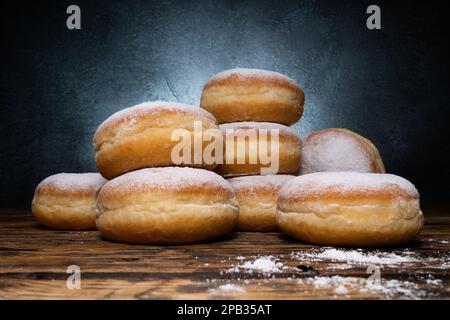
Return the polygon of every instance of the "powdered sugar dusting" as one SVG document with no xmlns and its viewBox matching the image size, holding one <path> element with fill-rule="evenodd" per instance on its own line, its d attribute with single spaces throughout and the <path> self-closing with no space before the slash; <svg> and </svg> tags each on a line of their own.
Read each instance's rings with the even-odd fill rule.
<svg viewBox="0 0 450 320">
<path fill-rule="evenodd" d="M 302 150 L 302 156 L 301 173 L 306 174 L 314 172 L 333 172 L 344 171 L 367 172 L 371 172 L 372 168 L 372 161 L 370 155 L 362 146 L 356 138 L 344 132 L 329 130 L 323 130 L 318 134 L 305 138 Z"/>
<path fill-rule="evenodd" d="M 294 259 L 302 261 L 321 261 L 344 262 L 348 265 L 368 265 L 372 264 L 383 265 L 393 265 L 398 264 L 418 262 L 419 260 L 410 254 L 407 253 L 403 255 L 387 252 L 381 252 L 377 251 L 371 252 L 364 252 L 361 250 L 347 250 L 331 248 L 324 248 L 308 251 L 293 252 L 291 255 Z"/>
<path fill-rule="evenodd" d="M 239 265 L 234 266 L 226 271 L 229 273 L 236 273 L 242 270 L 249 273 L 257 272 L 269 275 L 273 273 L 278 273 L 282 271 L 285 266 L 279 260 L 279 259 L 272 256 L 262 256 L 256 258 L 252 261 L 247 261 Z"/>
<path fill-rule="evenodd" d="M 209 118 L 215 121 L 215 118 L 207 111 L 201 108 L 186 104 L 178 103 L 174 102 L 156 101 L 149 102 L 144 102 L 135 106 L 123 109 L 115 113 L 105 120 L 97 129 L 96 134 L 107 127 L 119 121 L 124 120 L 128 122 L 135 122 L 144 115 L 149 115 L 151 114 L 156 116 L 163 111 L 183 112 L 183 113 L 195 115 Z"/>
<path fill-rule="evenodd" d="M 340 285 L 334 289 L 334 293 L 338 294 L 339 295 L 348 294 L 349 292 L 349 291 L 345 286 L 341 285 Z"/>
<path fill-rule="evenodd" d="M 259 130 L 263 129 L 267 130 L 267 134 L 270 135 L 272 130 L 278 130 L 280 134 L 284 134 L 300 139 L 300 138 L 296 131 L 290 127 L 280 124 L 268 122 L 235 122 L 233 123 L 227 123 L 219 125 L 219 129 L 220 128 L 224 134 L 233 129 L 232 134 L 236 132 L 236 130 L 249 130 L 247 129 Z"/>
<path fill-rule="evenodd" d="M 390 187 L 395 187 L 400 189 L 404 192 L 413 197 L 419 198 L 418 191 L 412 183 L 402 177 L 391 174 L 363 173 L 350 172 L 318 172 L 300 176 L 290 181 L 281 191 L 280 195 L 286 197 L 305 194 L 305 195 L 314 194 L 318 195 L 328 192 L 329 188 L 333 188 L 333 190 L 344 194 L 348 192 L 363 191 L 376 191 L 385 190 Z"/>
<path fill-rule="evenodd" d="M 300 285 L 305 284 L 312 285 L 316 288 L 321 289 L 330 289 L 337 295 L 346 295 L 353 292 L 375 294 L 381 294 L 387 297 L 399 296 L 403 296 L 407 298 L 422 298 L 428 296 L 429 292 L 420 289 L 419 285 L 413 282 L 397 280 L 387 280 L 381 279 L 377 281 L 359 277 L 325 276 L 317 276 L 297 280 Z"/>
<path fill-rule="evenodd" d="M 92 190 L 94 192 L 98 191 L 107 181 L 98 173 L 59 173 L 46 178 L 39 184 L 37 188 L 53 187 L 63 191 Z"/>
<path fill-rule="evenodd" d="M 427 263 L 429 259 L 416 252 L 405 250 L 386 251 L 359 249 L 355 250 L 328 247 L 324 248 L 315 248 L 304 251 L 292 252 L 288 260 L 289 255 L 271 255 L 246 257 L 241 255 L 222 260 L 221 263 L 236 261 L 232 266 L 219 273 L 228 281 L 232 278 L 238 286 L 241 282 L 246 285 L 247 291 L 252 291 L 248 288 L 262 285 L 274 288 L 277 284 L 286 283 L 306 296 L 322 297 L 341 296 L 346 298 L 359 297 L 365 298 L 378 297 L 401 299 L 416 299 L 434 297 L 439 297 L 445 288 L 445 280 L 439 279 L 429 273 Z M 411 268 L 415 273 L 404 274 L 398 279 L 392 279 L 397 273 L 391 270 L 407 270 Z M 350 275 L 329 274 L 340 269 L 350 269 L 355 268 L 355 270 L 344 272 Z M 222 279 L 207 280 L 208 283 L 215 283 L 223 281 Z M 427 269 L 416 269 L 421 265 Z M 280 279 L 273 283 L 272 279 Z"/>
<path fill-rule="evenodd" d="M 230 184 L 223 178 L 217 174 L 208 170 L 182 167 L 165 167 L 163 168 L 151 168 L 143 169 L 127 173 L 112 180 L 105 184 L 103 190 L 113 189 L 117 192 L 122 193 L 126 193 L 132 190 L 141 190 L 147 187 L 156 187 L 162 189 L 180 190 L 195 186 L 200 186 L 217 187 L 223 189 L 231 190 Z"/>
<path fill-rule="evenodd" d="M 213 294 L 219 294 L 238 293 L 244 293 L 245 291 L 245 289 L 240 286 L 233 284 L 223 284 L 225 285 L 221 285 L 216 288 L 208 290 Z"/>
<path fill-rule="evenodd" d="M 289 181 L 296 177 L 292 175 L 255 175 L 253 176 L 247 176 L 231 178 L 226 180 L 231 184 L 235 190 L 250 190 L 266 188 L 274 188 L 278 189 L 280 188 Z"/>
<path fill-rule="evenodd" d="M 220 81 L 232 77 L 239 80 L 240 79 L 245 80 L 250 78 L 254 78 L 266 80 L 266 81 L 277 80 L 287 81 L 295 85 L 297 85 L 295 81 L 291 78 L 287 76 L 277 72 L 260 69 L 244 68 L 235 68 L 229 70 L 223 71 L 213 76 L 209 81 Z"/>
</svg>

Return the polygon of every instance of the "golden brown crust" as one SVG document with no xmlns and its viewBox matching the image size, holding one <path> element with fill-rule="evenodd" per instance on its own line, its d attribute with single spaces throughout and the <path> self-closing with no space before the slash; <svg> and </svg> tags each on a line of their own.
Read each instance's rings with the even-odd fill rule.
<svg viewBox="0 0 450 320">
<path fill-rule="evenodd" d="M 231 185 L 236 194 L 238 194 L 252 197 L 265 196 L 277 196 L 280 189 L 282 187 L 289 181 L 296 177 L 293 175 L 257 175 L 245 176 L 226 179 Z"/>
<path fill-rule="evenodd" d="M 247 176 L 228 179 L 234 190 L 239 204 L 239 218 L 237 226 L 239 230 L 248 231 L 255 231 L 264 232 L 277 230 L 276 215 L 278 192 L 282 186 L 295 177 L 291 175 L 268 175 L 266 176 Z"/>
<path fill-rule="evenodd" d="M 184 129 L 190 132 L 193 142 L 194 121 L 201 121 L 203 130 L 218 129 L 217 122 L 211 114 L 199 108 L 182 104 L 156 101 L 143 104 L 120 111 L 109 118 L 98 128 L 94 138 L 94 144 L 97 168 L 102 175 L 109 179 L 130 171 L 147 167 L 174 166 L 171 155 L 172 149 L 180 142 L 171 140 L 172 133 L 177 129 Z M 209 165 L 203 162 L 198 164 L 194 163 L 194 147 L 192 143 L 192 160 L 189 166 L 214 169 L 215 165 Z M 203 141 L 203 149 L 209 142 Z"/>
<path fill-rule="evenodd" d="M 278 200 L 277 223 L 282 231 L 300 240 L 316 244 L 327 245 L 356 246 L 380 246 L 400 244 L 411 240 L 421 229 L 423 222 L 423 216 L 420 210 L 419 195 L 414 186 L 406 180 L 395 175 L 346 172 L 323 172 L 310 174 L 296 178 L 286 185 L 280 192 Z"/>
<path fill-rule="evenodd" d="M 243 231 L 264 232 L 277 231 L 278 227 L 276 221 L 276 213 L 277 208 L 276 203 L 277 199 L 276 195 L 261 195 L 256 199 L 247 197 L 241 194 L 237 196 L 240 211 L 237 226 L 238 229 Z"/>
<path fill-rule="evenodd" d="M 201 102 L 201 107 L 212 113 L 216 118 L 219 123 L 224 123 L 242 121 L 264 121 L 280 123 L 288 125 L 296 123 L 302 117 L 304 101 L 304 94 L 302 90 L 295 81 L 279 73 L 269 71 L 254 69 L 233 69 L 218 74 L 212 77 L 205 85 L 202 93 Z"/>
<path fill-rule="evenodd" d="M 217 74 L 210 78 L 204 86 L 207 89 L 216 86 L 234 86 L 247 85 L 263 87 L 267 86 L 267 84 L 291 89 L 295 91 L 301 90 L 296 82 L 292 79 L 280 73 L 276 72 L 259 69 L 236 68 L 224 71 Z"/>
<path fill-rule="evenodd" d="M 303 140 L 303 158 L 301 166 L 301 174 L 306 174 L 314 172 L 339 171 L 351 171 L 381 173 L 385 173 L 385 168 L 379 152 L 375 145 L 368 139 L 350 130 L 343 128 L 329 128 L 313 132 Z M 333 146 L 333 139 L 340 139 L 339 136 L 351 138 L 356 148 L 350 152 L 346 152 L 349 150 L 341 150 L 337 145 Z M 336 163 L 339 158 L 342 163 Z M 351 142 L 347 140 L 347 146 Z M 320 146 L 325 143 L 328 145 Z M 335 147 L 335 151 L 331 152 Z"/>
<path fill-rule="evenodd" d="M 64 173 L 51 176 L 45 179 L 37 186 L 32 203 L 32 213 L 41 224 L 53 229 L 66 230 L 91 230 L 96 228 L 95 219 L 96 201 L 99 190 L 106 181 L 101 175 L 96 173 L 78 174 L 66 174 Z"/>
<path fill-rule="evenodd" d="M 285 212 L 278 209 L 277 216 L 277 222 L 280 229 L 289 236 L 308 243 L 331 246 L 366 247 L 376 247 L 396 245 L 407 243 L 419 233 L 423 225 L 423 214 L 414 203 L 409 204 L 410 209 L 393 205 L 378 204 L 370 203 L 373 207 L 368 211 L 365 204 L 351 208 L 345 206 L 341 207 L 334 204 L 328 206 L 321 204 L 323 212 L 319 214 L 309 210 L 305 212 Z M 337 209 L 341 214 L 335 214 Z"/>
<path fill-rule="evenodd" d="M 238 212 L 237 207 L 231 207 L 199 209 L 193 212 L 188 211 L 182 207 L 178 207 L 171 212 L 164 212 L 164 218 L 158 216 L 156 212 L 146 211 L 144 212 L 136 211 L 131 207 L 129 208 L 125 207 L 121 210 L 107 212 L 101 215 L 97 220 L 97 226 L 103 236 L 107 239 L 119 242 L 143 244 L 175 244 L 190 243 L 218 238 L 230 232 L 234 227 L 237 220 Z"/>
<path fill-rule="evenodd" d="M 145 169 L 128 173 L 112 180 L 103 187 L 98 197 L 98 205 L 97 226 L 105 238 L 121 242 L 169 244 L 174 243 L 187 243 L 210 239 L 226 234 L 235 226 L 238 218 L 238 207 L 236 197 L 229 183 L 219 176 L 212 172 L 199 169 L 170 167 Z"/>
<path fill-rule="evenodd" d="M 234 185 L 232 180 L 234 179 L 238 179 L 252 177 L 257 177 L 253 175 L 251 176 L 241 176 L 233 178 L 227 179 L 233 186 L 236 193 L 237 194 L 244 196 L 251 196 L 249 197 L 258 196 L 273 196 L 277 195 L 280 188 L 280 186 L 276 185 L 256 185 L 252 188 L 248 187 L 239 188 Z M 291 176 L 289 175 L 282 175 L 285 176 Z M 263 177 L 267 177 L 265 176 L 260 176 Z"/>
<path fill-rule="evenodd" d="M 259 145 L 260 141 L 259 138 L 261 129 L 266 130 L 268 139 L 267 142 L 270 147 L 271 141 L 271 129 L 278 129 L 279 140 L 277 145 L 279 152 L 279 167 L 277 172 L 271 172 L 271 174 L 286 174 L 295 173 L 298 169 L 300 165 L 301 155 L 301 139 L 294 130 L 286 126 L 278 124 L 261 122 L 238 122 L 236 123 L 223 124 L 219 126 L 224 134 L 224 157 L 223 164 L 218 164 L 215 171 L 221 175 L 228 177 L 244 175 L 256 175 L 261 174 L 261 169 L 270 166 L 262 163 L 258 155 L 256 163 L 250 163 L 250 145 L 254 144 Z M 234 139 L 235 148 L 234 157 L 232 162 L 227 161 L 227 152 L 230 152 L 230 148 L 227 148 L 227 137 L 247 137 L 245 145 L 239 144 L 237 138 Z M 238 163 L 237 152 L 238 147 L 241 149 L 245 148 L 245 163 L 242 164 Z M 251 152 L 257 152 L 253 148 Z"/>
</svg>

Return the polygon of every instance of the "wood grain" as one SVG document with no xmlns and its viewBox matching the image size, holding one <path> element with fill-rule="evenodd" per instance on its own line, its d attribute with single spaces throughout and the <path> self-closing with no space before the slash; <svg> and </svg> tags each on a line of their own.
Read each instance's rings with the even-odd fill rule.
<svg viewBox="0 0 450 320">
<path fill-rule="evenodd" d="M 398 299 L 419 298 L 450 299 L 449 279 L 450 235 L 450 215 L 426 214 L 426 226 L 418 238 L 406 248 L 420 258 L 419 261 L 407 265 L 383 266 L 381 273 L 383 281 L 395 280 L 411 282 L 421 295 L 408 296 L 402 293 L 391 295 L 380 292 L 352 290 L 345 294 L 336 294 L 333 288 L 316 286 L 305 280 L 317 276 L 368 277 L 366 265 L 342 270 L 334 268 L 336 263 L 329 261 L 303 262 L 294 258 L 290 253 L 319 248 L 295 242 L 279 233 L 260 233 L 238 232 L 217 241 L 190 245 L 165 246 L 129 245 L 109 242 L 102 239 L 97 231 L 72 232 L 47 230 L 36 223 L 29 212 L 2 209 L 0 213 L 0 299 L 228 299 Z M 280 259 L 288 268 L 269 276 L 261 273 L 229 273 L 228 269 L 239 263 L 236 257 L 241 256 L 249 260 L 259 255 L 271 255 Z M 66 285 L 67 269 L 72 264 L 81 268 L 81 289 L 69 290 Z M 225 292 L 217 289 L 223 284 L 237 284 L 243 292 Z M 402 253 L 405 248 L 389 248 L 382 251 Z M 426 279 L 443 280 L 437 284 Z"/>
</svg>

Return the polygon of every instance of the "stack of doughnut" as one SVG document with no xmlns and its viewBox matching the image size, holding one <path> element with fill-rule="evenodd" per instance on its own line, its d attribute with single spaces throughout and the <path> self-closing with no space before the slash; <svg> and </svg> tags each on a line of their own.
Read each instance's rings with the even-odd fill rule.
<svg viewBox="0 0 450 320">
<path fill-rule="evenodd" d="M 93 141 L 97 169 L 100 174 L 58 174 L 45 179 L 36 189 L 32 207 L 34 215 L 45 226 L 55 229 L 78 230 L 98 228 L 104 238 L 117 242 L 166 244 L 187 243 L 219 237 L 229 232 L 235 227 L 238 217 L 238 206 L 235 194 L 230 184 L 224 178 L 211 171 L 216 165 L 207 163 L 200 156 L 201 162 L 193 161 L 206 145 L 198 150 L 192 147 L 191 160 L 183 165 L 192 167 L 174 167 L 171 153 L 177 142 L 172 139 L 172 132 L 183 128 L 189 137 L 194 135 L 195 122 L 200 123 L 203 130 L 215 129 L 220 136 L 220 131 L 215 118 L 208 112 L 200 108 L 184 104 L 154 101 L 121 110 L 111 116 L 100 125 L 95 133 Z"/>
<path fill-rule="evenodd" d="M 418 234 L 423 225 L 423 215 L 420 209 L 419 194 L 415 187 L 405 179 L 385 172 L 385 168 L 378 149 L 371 141 L 352 131 L 341 128 L 330 128 L 313 132 L 303 140 L 301 169 L 299 177 L 293 179 L 280 190 L 277 208 L 277 223 L 281 231 L 292 237 L 304 242 L 321 245 L 360 247 L 399 245 L 409 241 Z"/>
<path fill-rule="evenodd" d="M 199 107 L 178 103 L 157 101 L 144 103 L 118 111 L 103 122 L 96 131 L 93 140 L 97 173 L 59 173 L 44 179 L 36 188 L 31 211 L 41 224 L 51 229 L 68 230 L 91 230 L 97 228 L 105 239 L 118 242 L 149 244 L 172 244 L 189 243 L 222 237 L 234 229 L 263 232 L 280 230 L 294 239 L 313 244 L 357 247 L 398 245 L 409 241 L 419 233 L 423 223 L 418 191 L 410 182 L 401 177 L 386 173 L 379 151 L 371 141 L 348 129 L 331 128 L 313 132 L 302 141 L 296 132 L 289 126 L 299 121 L 303 113 L 304 93 L 294 80 L 280 73 L 254 69 L 232 69 L 215 75 L 204 86 Z M 208 162 L 203 156 L 203 150 L 209 146 L 206 138 L 192 143 L 183 162 L 174 162 L 173 151 L 178 143 L 172 134 L 182 128 L 183 135 L 193 142 L 198 123 L 202 130 L 216 132 L 218 137 L 223 137 L 223 159 Z M 272 169 L 267 161 L 275 152 L 279 164 Z M 261 140 L 268 138 L 265 153 L 261 153 Z"/>
<path fill-rule="evenodd" d="M 240 68 L 223 71 L 210 78 L 204 86 L 201 98 L 200 106 L 214 115 L 220 125 L 224 138 L 224 162 L 217 165 L 216 172 L 223 176 L 228 178 L 236 193 L 240 208 L 238 228 L 244 231 L 272 231 L 277 229 L 276 220 L 276 203 L 279 189 L 286 182 L 294 177 L 300 166 L 301 154 L 301 140 L 297 133 L 289 126 L 299 121 L 303 113 L 304 99 L 304 93 L 297 83 L 292 79 L 280 73 L 265 70 Z M 257 151 L 262 149 L 260 142 L 266 137 L 272 155 L 277 154 L 278 164 L 277 168 L 267 169 L 268 165 Z M 245 155 L 239 160 L 239 150 Z M 278 141 L 275 135 L 275 131 L 278 135 Z M 254 160 L 250 161 L 253 153 Z"/>
</svg>

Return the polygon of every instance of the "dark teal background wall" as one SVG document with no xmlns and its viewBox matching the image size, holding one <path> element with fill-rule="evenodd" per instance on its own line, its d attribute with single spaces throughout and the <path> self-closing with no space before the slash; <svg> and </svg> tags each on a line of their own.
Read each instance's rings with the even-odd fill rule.
<svg viewBox="0 0 450 320">
<path fill-rule="evenodd" d="M 366 28 L 366 8 L 373 1 L 89 1 L 18 1 L 1 4 L 1 9 L 0 140 L 1 146 L 0 207 L 29 207 L 34 188 L 41 179 L 58 172 L 93 171 L 95 167 L 91 142 L 95 129 L 104 119 L 117 110 L 148 100 L 158 99 L 198 104 L 203 84 L 214 73 L 234 67 L 253 67 L 279 71 L 295 79 L 304 88 L 306 99 L 304 118 L 294 127 L 303 137 L 314 130 L 330 127 L 344 127 L 357 131 L 370 139 L 379 147 L 388 171 L 406 177 L 419 187 L 425 204 L 444 202 L 449 198 L 449 107 L 448 28 L 445 21 L 447 12 L 440 2 L 375 1 L 382 9 L 382 30 L 371 31 Z M 82 31 L 69 31 L 66 27 L 66 7 L 71 4 L 80 5 L 82 13 Z"/>
</svg>

